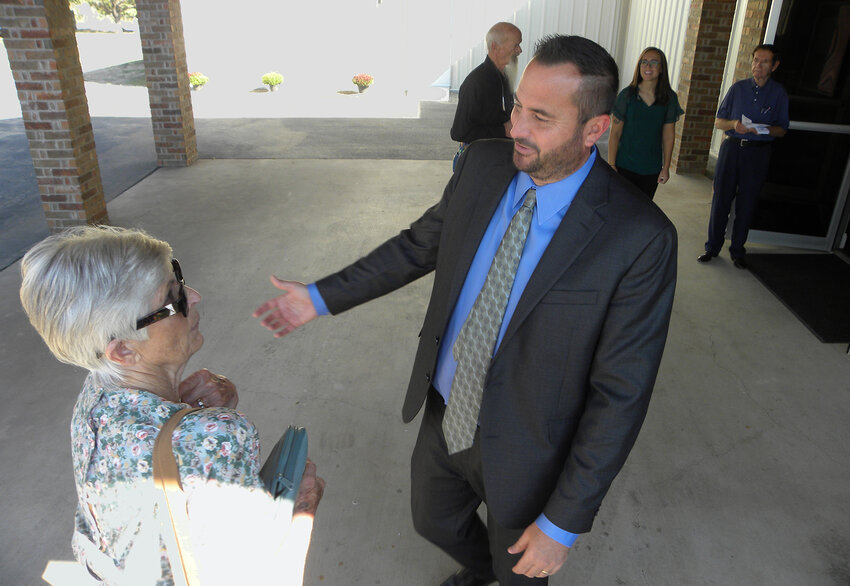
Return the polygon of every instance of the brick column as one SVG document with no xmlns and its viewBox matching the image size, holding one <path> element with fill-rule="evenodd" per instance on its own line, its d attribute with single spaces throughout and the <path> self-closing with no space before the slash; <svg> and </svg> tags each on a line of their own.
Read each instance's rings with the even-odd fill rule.
<svg viewBox="0 0 850 586">
<path fill-rule="evenodd" d="M 686 112 L 681 123 L 676 126 L 676 144 L 673 157 L 677 173 L 704 173 L 706 169 L 727 51 L 736 5 L 735 0 L 692 0 L 681 68 L 679 85 L 677 91 L 680 103 Z"/>
<path fill-rule="evenodd" d="M 107 223 L 108 219 L 75 34 L 76 24 L 67 0 L 18 0 L 13 4 L 0 2 L 0 23 L 21 106 L 22 114 L 49 231 L 55 232 L 67 227 L 87 223 L 96 224 Z"/>
<path fill-rule="evenodd" d="M 767 0 L 749 0 L 745 12 L 734 76 L 735 81 L 752 76 L 752 53 L 754 48 L 763 42 L 771 1 Z"/>
<path fill-rule="evenodd" d="M 193 113 L 192 109 L 181 14 L 179 0 L 137 0 L 136 4 L 150 106 L 158 166 L 188 166 L 195 162 L 198 156 Z"/>
</svg>

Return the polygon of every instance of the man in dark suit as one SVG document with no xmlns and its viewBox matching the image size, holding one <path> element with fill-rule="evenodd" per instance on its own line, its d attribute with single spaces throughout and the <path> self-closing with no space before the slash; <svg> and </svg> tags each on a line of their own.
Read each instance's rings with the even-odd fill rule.
<svg viewBox="0 0 850 586">
<path fill-rule="evenodd" d="M 581 37 L 553 36 L 541 41 L 518 86 L 512 118 L 512 140 L 478 140 L 463 154 L 441 200 L 405 230 L 347 268 L 309 285 L 271 279 L 285 293 L 260 306 L 254 315 L 279 338 L 325 312 L 336 314 L 396 289 L 434 270 L 436 276 L 403 409 L 403 419 L 410 422 L 425 402 L 426 408 L 412 460 L 412 504 L 415 529 L 463 565 L 444 585 L 543 582 L 561 568 L 578 533 L 588 532 L 603 498 L 630 451 L 644 419 L 667 335 L 676 275 L 676 231 L 662 212 L 606 165 L 594 145 L 610 125 L 610 113 L 618 87 L 617 65 L 603 48 Z M 462 348 L 475 342 L 473 321 L 495 321 L 499 336 L 490 343 L 472 423 L 471 442 L 457 444 L 448 413 L 469 395 L 458 386 L 470 369 Z M 493 274 L 519 213 L 528 209 L 531 218 L 504 310 L 482 317 L 478 304 L 487 296 Z M 475 512 L 482 501 L 487 503 L 486 527 Z"/>
</svg>

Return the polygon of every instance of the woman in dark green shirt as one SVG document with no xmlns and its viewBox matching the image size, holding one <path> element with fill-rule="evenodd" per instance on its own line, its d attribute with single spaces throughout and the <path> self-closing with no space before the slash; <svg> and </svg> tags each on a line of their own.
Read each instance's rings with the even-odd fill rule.
<svg viewBox="0 0 850 586">
<path fill-rule="evenodd" d="M 648 47 L 642 52 L 635 69 L 632 81 L 617 97 L 613 111 L 612 122 L 608 145 L 608 161 L 619 173 L 634 184 L 652 199 L 658 186 L 668 181 L 675 134 L 675 123 L 684 112 L 680 106 L 675 92 L 670 88 L 666 57 L 662 51 L 654 47 Z"/>
</svg>

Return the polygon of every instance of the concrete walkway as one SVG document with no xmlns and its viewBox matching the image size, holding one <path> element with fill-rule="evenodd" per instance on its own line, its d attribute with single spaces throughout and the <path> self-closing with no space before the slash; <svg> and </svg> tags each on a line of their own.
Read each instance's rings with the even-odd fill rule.
<svg viewBox="0 0 850 586">
<path fill-rule="evenodd" d="M 365 94 L 358 94 L 347 76 L 288 76 L 278 91 L 271 93 L 237 63 L 230 63 L 219 76 L 215 76 L 202 91 L 191 92 L 200 158 L 328 158 L 442 160 L 453 157 L 456 147 L 447 136 L 455 106 L 445 99 L 445 90 L 433 87 L 414 87 L 404 93 L 388 79 L 379 79 Z M 77 34 L 77 38 L 105 198 L 107 203 L 156 169 L 156 164 L 147 91 L 144 84 L 141 48 L 136 34 Z M 48 233 L 12 74 L 8 67 L 5 46 L 0 41 L 0 270 L 20 258 L 27 249 Z"/>
<path fill-rule="evenodd" d="M 249 316 L 255 307 L 275 293 L 267 275 L 311 281 L 353 260 L 407 224 L 438 199 L 452 169 L 444 125 L 434 130 L 440 141 L 420 148 L 436 153 L 413 161 L 371 150 L 367 133 L 359 144 L 375 158 L 358 158 L 329 140 L 305 149 L 299 158 L 205 159 L 185 169 L 157 169 L 111 202 L 108 209 L 113 224 L 141 227 L 171 243 L 190 284 L 203 294 L 202 327 L 206 342 L 187 369 L 206 367 L 230 377 L 240 390 L 240 409 L 257 424 L 267 450 L 285 425 L 296 422 L 309 428 L 311 454 L 328 486 L 318 515 L 305 583 L 311 585 L 425 586 L 437 584 L 456 568 L 454 562 L 413 533 L 409 511 L 409 458 L 418 426 L 400 423 L 401 404 L 429 291 L 430 277 L 343 315 L 319 320 L 287 338 L 276 341 Z M 632 455 L 604 503 L 591 533 L 580 538 L 552 585 L 834 585 L 850 583 L 850 363 L 842 345 L 822 345 L 750 273 L 734 269 L 726 253 L 707 267 L 694 262 L 704 239 L 711 188 L 706 178 L 675 176 L 655 199 L 678 227 L 680 238 L 679 281 L 669 339 L 648 418 Z M 35 585 L 49 560 L 69 560 L 75 498 L 68 435 L 70 413 L 85 373 L 55 361 L 27 322 L 18 302 L 19 261 L 0 272 L 0 381 L 4 408 L 0 414 L 0 584 Z M 300 149 L 296 136 L 349 122 L 288 123 L 279 143 Z M 399 129 L 399 143 L 430 132 L 413 119 Z M 215 129 L 216 136 L 235 131 L 233 125 Z"/>
<path fill-rule="evenodd" d="M 265 107 L 249 109 L 257 118 L 239 118 L 246 112 L 233 105 L 224 110 L 224 96 L 215 96 L 211 90 L 204 98 L 212 95 L 222 116 L 195 119 L 200 158 L 265 159 L 293 158 L 326 159 L 330 158 L 438 160 L 451 159 L 457 148 L 448 135 L 454 110 L 454 103 L 381 95 L 380 91 L 370 94 L 347 96 L 341 104 L 329 104 L 327 111 L 334 117 L 316 118 L 289 116 L 307 112 L 286 110 L 285 92 L 264 96 L 249 96 L 257 100 L 265 100 Z M 19 259 L 29 247 L 48 233 L 23 123 L 20 117 L 0 121 L 0 270 Z M 116 116 L 93 115 L 92 123 L 105 198 L 108 202 L 157 169 L 150 117 L 132 116 L 126 105 Z M 120 104 L 119 96 L 127 90 L 145 89 L 86 83 L 94 112 L 109 113 L 109 95 Z M 146 103 L 133 105 L 137 111 L 147 111 Z M 387 117 L 376 116 L 386 104 Z M 410 117 L 388 117 L 393 113 Z"/>
</svg>

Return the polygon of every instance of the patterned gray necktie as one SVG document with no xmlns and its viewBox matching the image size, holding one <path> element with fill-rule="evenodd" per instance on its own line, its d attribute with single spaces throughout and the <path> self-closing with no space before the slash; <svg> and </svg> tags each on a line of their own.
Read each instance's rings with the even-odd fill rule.
<svg viewBox="0 0 850 586">
<path fill-rule="evenodd" d="M 453 349 L 453 355 L 458 364 L 453 381 L 448 404 L 443 419 L 443 429 L 450 455 L 471 447 L 477 426 L 484 382 L 491 360 L 519 263 L 529 230 L 536 200 L 536 189 L 528 189 L 524 203 L 513 217 L 495 255 L 483 286 L 459 333 Z"/>
</svg>

